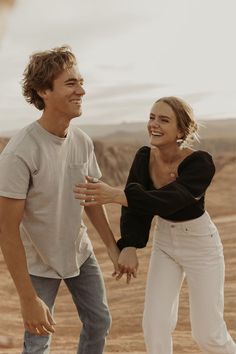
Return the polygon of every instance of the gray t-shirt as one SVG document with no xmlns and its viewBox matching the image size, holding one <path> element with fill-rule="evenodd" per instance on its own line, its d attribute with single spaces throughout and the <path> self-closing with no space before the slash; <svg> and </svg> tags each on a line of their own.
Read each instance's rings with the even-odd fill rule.
<svg viewBox="0 0 236 354">
<path fill-rule="evenodd" d="M 88 257 L 93 249 L 82 220 L 83 207 L 81 207 L 80 202 L 74 198 L 73 188 L 76 183 L 84 182 L 86 174 L 100 179 L 101 173 L 97 163 L 91 139 L 81 130 L 71 124 L 66 138 L 60 138 L 48 132 L 38 122 L 34 122 L 23 129 L 11 139 L 0 156 L 0 196 L 18 199 L 26 199 L 25 210 L 20 229 L 21 237 L 25 249 L 29 274 L 54 278 L 67 278 L 77 276 L 80 271 L 80 266 Z"/>
</svg>

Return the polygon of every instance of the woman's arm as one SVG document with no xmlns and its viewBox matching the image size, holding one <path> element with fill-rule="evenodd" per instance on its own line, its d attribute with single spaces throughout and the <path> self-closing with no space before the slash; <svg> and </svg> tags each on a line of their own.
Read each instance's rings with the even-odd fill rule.
<svg viewBox="0 0 236 354">
<path fill-rule="evenodd" d="M 86 206 L 101 205 L 110 203 L 114 203 L 126 206 L 128 206 L 126 196 L 123 190 L 119 188 L 113 187 L 101 181 L 94 183 L 92 182 L 93 178 L 88 176 L 87 177 L 87 183 L 81 184 L 77 184 L 74 189 L 76 199 L 82 200 L 81 203 L 82 206 Z"/>
<path fill-rule="evenodd" d="M 189 156 L 179 168 L 179 175 L 175 181 L 161 188 L 157 189 L 148 190 L 142 184 L 133 182 L 128 184 L 125 189 L 125 192 L 128 203 L 128 208 L 135 213 L 141 215 L 152 215 L 154 214 L 166 218 L 182 209 L 194 204 L 198 202 L 203 196 L 213 177 L 215 172 L 215 167 L 211 157 L 207 152 L 199 151 Z"/>
</svg>

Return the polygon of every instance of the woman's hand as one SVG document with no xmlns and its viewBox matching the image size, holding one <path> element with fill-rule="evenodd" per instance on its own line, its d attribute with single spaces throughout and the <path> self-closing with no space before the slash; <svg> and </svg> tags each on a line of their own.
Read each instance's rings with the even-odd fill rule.
<svg viewBox="0 0 236 354">
<path fill-rule="evenodd" d="M 123 274 L 127 274 L 127 283 L 130 283 L 132 276 L 135 278 L 137 277 L 138 264 L 138 260 L 137 256 L 136 249 L 135 247 L 125 247 L 121 252 L 118 261 L 120 273 L 116 278 L 116 279 L 120 279 L 123 275 Z"/>
<path fill-rule="evenodd" d="M 86 206 L 101 205 L 110 203 L 114 203 L 121 204 L 127 206 L 127 201 L 124 192 L 118 188 L 112 187 L 105 183 L 100 181 L 93 182 L 94 178 L 86 176 L 87 183 L 81 183 L 76 185 L 74 189 L 75 197 L 77 199 L 82 200 L 81 205 Z"/>
</svg>

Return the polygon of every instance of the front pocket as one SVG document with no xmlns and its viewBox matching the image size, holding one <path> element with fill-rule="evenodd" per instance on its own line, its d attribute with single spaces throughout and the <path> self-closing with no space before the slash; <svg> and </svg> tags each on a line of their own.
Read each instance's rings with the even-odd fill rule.
<svg viewBox="0 0 236 354">
<path fill-rule="evenodd" d="M 85 178 L 88 174 L 88 163 L 86 162 L 78 164 L 70 164 L 69 166 L 72 185 L 75 185 L 79 183 L 84 183 L 86 182 L 86 178 Z"/>
</svg>

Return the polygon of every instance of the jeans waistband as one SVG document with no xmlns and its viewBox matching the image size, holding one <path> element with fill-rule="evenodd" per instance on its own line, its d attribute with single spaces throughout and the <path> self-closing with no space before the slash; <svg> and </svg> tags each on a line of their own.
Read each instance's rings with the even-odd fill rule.
<svg viewBox="0 0 236 354">
<path fill-rule="evenodd" d="M 212 225 L 210 226 L 214 226 L 214 225 L 208 213 L 205 210 L 204 214 L 199 217 L 195 219 L 185 221 L 177 222 L 167 220 L 160 217 L 158 217 L 158 220 L 157 225 L 162 229 L 168 230 L 171 229 L 179 230 L 180 231 L 188 229 L 192 229 L 196 227 L 197 226 L 206 227 Z"/>
</svg>

